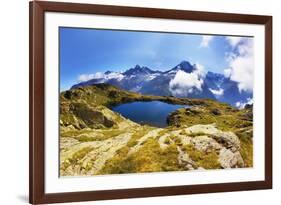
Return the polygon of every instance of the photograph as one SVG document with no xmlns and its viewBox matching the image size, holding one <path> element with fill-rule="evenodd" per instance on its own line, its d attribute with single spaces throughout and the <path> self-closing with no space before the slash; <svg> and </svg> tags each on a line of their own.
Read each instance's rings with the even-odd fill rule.
<svg viewBox="0 0 281 205">
<path fill-rule="evenodd" d="M 243 36 L 145 31 L 121 30 L 69 27 L 59 27 L 59 159 L 59 177 L 107 175 L 114 174 L 148 173 L 153 172 L 202 171 L 253 167 L 253 91 L 255 66 L 254 61 L 254 36 Z"/>
<path fill-rule="evenodd" d="M 272 122 L 273 16 L 250 12 L 238 13 L 225 10 L 225 13 L 210 8 L 199 10 L 188 7 L 161 7 L 130 5 L 108 5 L 88 3 L 36 1 L 30 1 L 29 6 L 29 177 L 29 202 L 33 204 L 61 203 L 121 199 L 214 193 L 271 189 L 273 184 Z"/>
</svg>

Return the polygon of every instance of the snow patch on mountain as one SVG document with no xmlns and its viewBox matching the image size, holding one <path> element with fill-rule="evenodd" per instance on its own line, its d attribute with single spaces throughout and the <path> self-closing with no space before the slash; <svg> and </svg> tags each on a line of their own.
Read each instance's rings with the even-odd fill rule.
<svg viewBox="0 0 281 205">
<path fill-rule="evenodd" d="M 111 72 L 111 73 L 106 75 L 105 78 L 105 79 L 109 80 L 110 79 L 115 79 L 119 81 L 121 81 L 124 77 L 124 75 L 118 72 Z"/>
<path fill-rule="evenodd" d="M 148 75 L 146 81 L 149 81 L 154 79 L 160 75 L 157 73 L 155 74 Z"/>
<path fill-rule="evenodd" d="M 209 90 L 216 96 L 222 96 L 224 94 L 224 90 L 221 88 L 217 90 L 213 89 L 210 88 Z"/>
</svg>

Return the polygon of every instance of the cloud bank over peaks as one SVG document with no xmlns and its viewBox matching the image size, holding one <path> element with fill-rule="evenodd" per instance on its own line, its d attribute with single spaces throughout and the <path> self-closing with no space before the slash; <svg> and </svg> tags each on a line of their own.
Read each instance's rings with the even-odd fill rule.
<svg viewBox="0 0 281 205">
<path fill-rule="evenodd" d="M 240 92 L 244 91 L 248 92 L 252 92 L 253 91 L 254 61 L 254 51 L 253 40 L 252 38 L 240 37 L 226 37 L 226 39 L 231 47 L 232 48 L 232 52 L 226 54 L 226 59 L 229 65 L 229 68 L 225 69 L 224 72 L 225 77 L 229 77 L 232 80 L 238 83 L 238 87 Z"/>
<path fill-rule="evenodd" d="M 178 70 L 174 78 L 170 81 L 169 85 L 169 89 L 172 94 L 176 96 L 184 97 L 192 93 L 197 89 L 197 90 L 202 91 L 202 87 L 206 73 L 204 68 L 201 64 L 196 64 L 194 65 L 195 69 L 193 72 L 189 73 L 185 72 L 181 70 Z"/>
<path fill-rule="evenodd" d="M 90 74 L 82 74 L 78 76 L 78 82 L 84 82 L 92 79 L 96 79 L 103 78 L 104 74 L 100 72 L 96 72 L 98 73 Z"/>
<path fill-rule="evenodd" d="M 105 80 L 114 79 L 119 80 L 119 81 L 123 79 L 124 77 L 124 75 L 118 72 L 110 72 L 106 73 L 96 72 L 98 73 L 90 74 L 82 74 L 78 76 L 78 82 L 85 82 L 89 80 L 96 79 L 107 79 Z"/>
</svg>

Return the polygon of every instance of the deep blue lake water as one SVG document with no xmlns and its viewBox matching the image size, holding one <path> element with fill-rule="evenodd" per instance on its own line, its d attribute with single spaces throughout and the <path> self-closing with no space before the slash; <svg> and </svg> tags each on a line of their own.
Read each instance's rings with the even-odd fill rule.
<svg viewBox="0 0 281 205">
<path fill-rule="evenodd" d="M 136 102 L 126 103 L 115 106 L 111 108 L 114 111 L 119 113 L 126 118 L 131 120 L 140 124 L 147 124 L 158 127 L 166 127 L 167 125 L 167 118 L 168 114 L 180 108 L 185 107 L 190 107 L 186 105 L 180 105 L 170 104 L 163 102 L 159 101 L 155 101 L 143 102 L 138 101 Z"/>
</svg>

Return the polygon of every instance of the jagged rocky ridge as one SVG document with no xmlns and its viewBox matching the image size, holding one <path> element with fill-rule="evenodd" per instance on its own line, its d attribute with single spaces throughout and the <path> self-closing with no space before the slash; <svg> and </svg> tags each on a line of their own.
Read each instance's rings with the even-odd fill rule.
<svg viewBox="0 0 281 205">
<path fill-rule="evenodd" d="M 183 61 L 168 71 L 155 71 L 147 67 L 138 65 L 124 72 L 118 72 L 108 71 L 87 81 L 76 84 L 71 87 L 74 88 L 102 83 L 110 84 L 129 91 L 137 92 L 143 94 L 162 96 L 188 97 L 191 98 L 203 98 L 214 99 L 234 105 L 237 103 L 245 103 L 252 98 L 252 92 L 239 91 L 238 87 L 238 83 L 233 81 L 229 78 L 221 74 L 208 71 L 209 72 L 198 75 L 199 68 L 196 64 L 192 65 L 189 61 Z M 201 83 L 200 88 L 195 86 L 184 92 L 177 92 L 179 84 L 170 84 L 178 72 L 189 74 L 196 73 L 199 82 Z"/>
<path fill-rule="evenodd" d="M 240 110 L 214 100 L 179 98 L 171 97 L 143 95 L 119 89 L 116 87 L 105 84 L 87 86 L 69 90 L 61 93 L 60 98 L 60 175 L 65 176 L 111 174 L 146 172 L 177 171 L 232 168 L 245 167 L 252 167 L 252 157 L 253 153 L 252 144 L 252 107 L 248 106 L 244 109 Z M 158 128 L 146 125 L 139 125 L 110 110 L 110 106 L 121 103 L 133 101 L 150 101 L 157 100 L 170 103 L 191 105 L 191 107 L 179 109 L 168 116 L 169 127 L 164 128 Z"/>
</svg>

